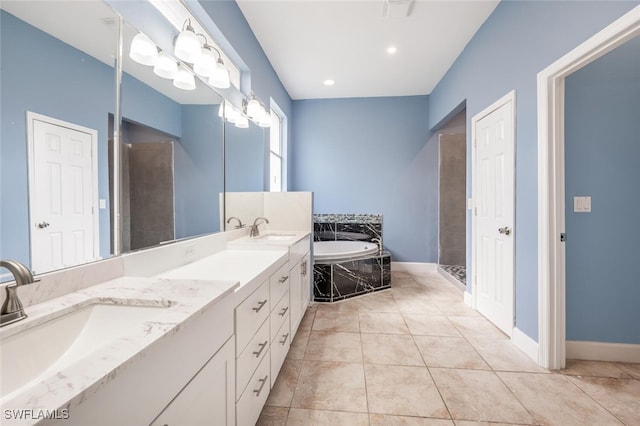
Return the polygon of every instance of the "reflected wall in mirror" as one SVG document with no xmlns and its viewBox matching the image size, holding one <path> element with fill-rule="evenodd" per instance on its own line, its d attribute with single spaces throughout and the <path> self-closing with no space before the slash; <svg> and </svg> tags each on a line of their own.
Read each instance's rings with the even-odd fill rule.
<svg viewBox="0 0 640 426">
<path fill-rule="evenodd" d="M 174 86 L 172 80 L 155 75 L 153 67 L 139 64 L 129 57 L 131 42 L 139 32 L 127 22 L 123 29 L 123 70 L 121 90 L 122 122 L 121 128 L 122 156 L 121 222 L 123 251 L 135 250 L 171 241 L 220 231 L 219 195 L 223 190 L 223 125 L 218 113 L 221 98 L 216 92 L 196 77 L 194 90 L 184 90 Z"/>
<path fill-rule="evenodd" d="M 103 2 L 33 1 L 3 1 L 0 6 L 1 53 L 2 57 L 1 96 L 0 196 L 2 209 L 0 217 L 0 257 L 18 260 L 38 274 L 112 256 L 111 237 L 108 159 L 108 118 L 115 110 L 115 78 L 114 65 L 117 36 L 117 17 L 113 10 Z"/>
<path fill-rule="evenodd" d="M 265 162 L 267 147 L 265 143 L 265 135 L 268 131 L 249 120 L 249 128 L 240 128 L 229 122 L 225 122 L 225 175 L 226 181 L 225 190 L 225 230 L 233 230 L 239 224 L 235 219 L 227 223 L 232 217 L 239 219 L 243 225 L 251 225 L 256 217 L 262 215 L 263 208 L 262 203 L 262 193 L 265 189 L 265 173 L 269 174 Z"/>
</svg>

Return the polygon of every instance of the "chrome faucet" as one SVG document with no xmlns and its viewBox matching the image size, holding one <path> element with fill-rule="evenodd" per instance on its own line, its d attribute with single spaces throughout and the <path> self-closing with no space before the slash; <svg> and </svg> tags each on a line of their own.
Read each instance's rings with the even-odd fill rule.
<svg viewBox="0 0 640 426">
<path fill-rule="evenodd" d="M 235 229 L 239 229 L 244 227 L 247 226 L 243 224 L 239 218 L 235 217 L 231 217 L 225 222 L 228 224 L 229 224 L 231 220 L 235 220 L 239 223 L 235 226 Z"/>
<path fill-rule="evenodd" d="M 10 271 L 14 277 L 15 283 L 5 286 L 6 293 L 6 297 L 0 311 L 0 327 L 19 321 L 27 317 L 24 311 L 23 306 L 18 297 L 17 292 L 18 286 L 29 284 L 35 282 L 31 272 L 25 265 L 13 260 L 1 260 L 0 267 L 4 267 Z"/>
<path fill-rule="evenodd" d="M 261 218 L 265 223 L 269 224 L 269 220 L 263 217 L 257 217 L 254 221 L 253 225 L 251 227 L 250 233 L 250 237 L 255 237 L 259 236 L 258 222 Z"/>
</svg>

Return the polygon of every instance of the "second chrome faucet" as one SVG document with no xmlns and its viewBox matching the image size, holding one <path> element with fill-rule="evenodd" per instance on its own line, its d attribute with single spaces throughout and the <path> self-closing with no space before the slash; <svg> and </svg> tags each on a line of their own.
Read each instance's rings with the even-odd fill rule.
<svg viewBox="0 0 640 426">
<path fill-rule="evenodd" d="M 263 220 L 264 222 L 268 224 L 269 220 L 263 217 L 257 217 L 254 221 L 253 225 L 251 227 L 250 233 L 250 237 L 256 237 L 260 235 L 258 226 L 259 224 L 259 220 Z"/>
</svg>

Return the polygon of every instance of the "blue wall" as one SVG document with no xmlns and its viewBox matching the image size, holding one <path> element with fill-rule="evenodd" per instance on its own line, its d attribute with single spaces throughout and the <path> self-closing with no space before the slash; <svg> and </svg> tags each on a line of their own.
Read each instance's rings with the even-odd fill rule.
<svg viewBox="0 0 640 426">
<path fill-rule="evenodd" d="M 314 213 L 374 213 L 383 215 L 383 232 L 384 244 L 392 253 L 394 261 L 417 262 L 437 262 L 437 239 L 433 236 L 434 228 L 424 225 L 434 219 L 426 214 L 437 199 L 437 145 L 427 145 L 430 135 L 428 124 L 429 97 L 425 96 L 410 97 L 303 100 L 293 102 L 292 139 L 295 143 L 291 155 L 293 191 L 314 191 Z"/>
<path fill-rule="evenodd" d="M 447 118 L 456 107 L 466 100 L 467 112 L 467 146 L 470 153 L 471 133 L 470 125 L 472 117 L 511 90 L 516 89 L 516 254 L 516 326 L 536 341 L 538 337 L 537 276 L 537 139 L 536 77 L 539 72 L 638 4 L 638 2 L 592 1 L 541 2 L 537 1 L 503 1 L 477 33 L 430 95 L 430 126 L 435 126 Z M 467 265 L 471 266 L 470 215 L 467 219 Z M 471 176 L 470 156 L 468 156 L 468 180 Z M 471 197 L 471 183 L 467 180 L 468 196 Z M 468 277 L 474 272 L 468 270 Z"/>
<path fill-rule="evenodd" d="M 640 251 L 637 244 L 640 239 L 638 184 L 640 179 L 640 72 L 640 36 L 622 46 L 566 78 L 565 156 L 566 202 L 567 320 L 567 340 L 600 341 L 640 344 L 640 306 L 640 282 L 637 277 L 636 267 L 640 262 Z M 573 196 L 592 196 L 592 213 L 573 213 Z"/>
<path fill-rule="evenodd" d="M 230 123 L 225 123 L 225 130 L 226 190 L 230 192 L 260 192 L 265 190 L 265 130 L 251 122 L 249 128 L 239 128 Z"/>
<path fill-rule="evenodd" d="M 2 70 L 0 77 L 1 91 L 0 192 L 1 207 L 0 228 L 0 255 L 3 259 L 10 258 L 29 265 L 29 227 L 26 121 L 26 111 L 30 111 L 98 130 L 98 162 L 99 198 L 109 201 L 108 176 L 108 114 L 115 110 L 114 79 L 114 69 L 29 25 L 4 11 L 0 11 Z M 100 256 L 108 256 L 110 252 L 110 209 L 107 203 L 107 208 L 99 210 L 100 242 Z M 57 64 L 43 69 L 42 63 Z"/>
</svg>

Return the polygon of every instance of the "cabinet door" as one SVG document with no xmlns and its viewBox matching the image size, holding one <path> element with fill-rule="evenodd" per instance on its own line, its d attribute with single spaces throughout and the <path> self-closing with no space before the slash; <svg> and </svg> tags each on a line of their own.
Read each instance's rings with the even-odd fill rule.
<svg viewBox="0 0 640 426">
<path fill-rule="evenodd" d="M 310 301 L 310 296 L 312 282 L 311 281 L 312 277 L 311 260 L 310 255 L 308 252 L 303 258 L 301 262 L 301 274 L 302 272 L 301 280 L 301 284 L 302 300 L 301 304 L 302 314 L 306 311 Z"/>
<path fill-rule="evenodd" d="M 290 281 L 290 323 L 292 335 L 296 332 L 297 328 L 302 316 L 301 268 L 301 263 L 296 263 L 289 273 Z"/>
<path fill-rule="evenodd" d="M 204 425 L 211 424 L 231 426 L 235 424 L 235 383 L 234 376 L 235 370 L 234 339 L 230 338 L 226 343 L 205 365 L 180 392 L 150 425 L 154 426 Z"/>
</svg>

